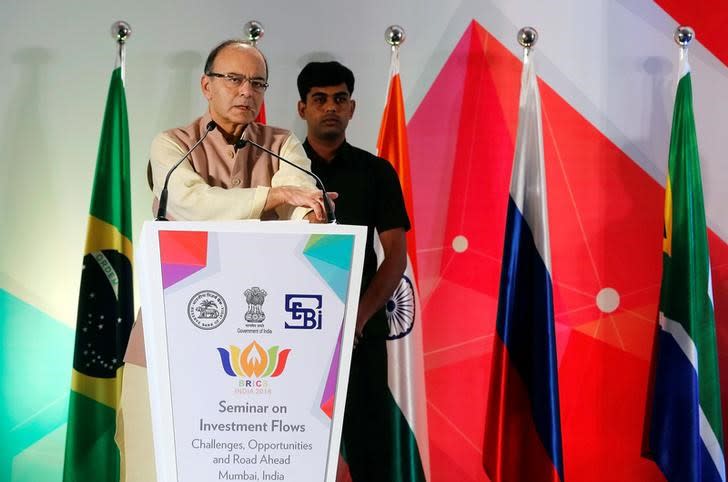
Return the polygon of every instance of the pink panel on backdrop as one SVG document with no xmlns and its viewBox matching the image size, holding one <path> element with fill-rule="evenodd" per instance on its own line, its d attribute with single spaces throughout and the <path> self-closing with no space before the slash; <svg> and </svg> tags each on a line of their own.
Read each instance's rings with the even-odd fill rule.
<svg viewBox="0 0 728 482">
<path fill-rule="evenodd" d="M 639 456 L 652 335 L 659 293 L 664 189 L 543 82 L 539 82 L 542 97 L 558 351 L 566 480 L 594 480 L 594 473 L 613 474 L 617 463 L 620 476 L 608 480 L 663 480 L 653 463 Z M 408 125 L 423 313 L 433 481 L 487 481 L 482 469 L 482 439 L 495 320 L 506 207 L 517 117 L 521 62 L 477 23 L 472 21 Z M 728 330 L 720 327 L 728 306 L 728 246 L 711 233 L 719 344 L 728 344 Z M 597 294 L 609 287 L 619 296 L 615 310 L 597 306 Z"/>
</svg>

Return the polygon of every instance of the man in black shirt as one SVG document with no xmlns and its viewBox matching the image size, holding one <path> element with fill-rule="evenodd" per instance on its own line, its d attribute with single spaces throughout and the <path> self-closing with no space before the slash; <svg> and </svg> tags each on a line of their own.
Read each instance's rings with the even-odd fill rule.
<svg viewBox="0 0 728 482">
<path fill-rule="evenodd" d="M 387 382 L 386 338 L 389 330 L 384 306 L 400 281 L 406 266 L 406 232 L 410 227 L 397 174 L 389 162 L 346 143 L 345 132 L 357 106 L 352 98 L 355 78 L 349 69 L 337 62 L 312 62 L 305 66 L 298 77 L 299 102 L 297 107 L 300 117 L 306 121 L 308 130 L 304 148 L 311 161 L 312 170 L 322 179 L 327 189 L 337 192 L 336 217 L 342 223 L 368 226 L 361 294 L 356 325 L 356 343 L 352 358 L 343 431 L 342 450 L 354 482 L 374 481 L 383 482 L 390 480 L 396 461 L 391 460 L 390 441 L 394 434 L 390 408 L 393 401 Z M 375 228 L 383 249 L 384 259 L 378 269 L 374 244 Z"/>
</svg>

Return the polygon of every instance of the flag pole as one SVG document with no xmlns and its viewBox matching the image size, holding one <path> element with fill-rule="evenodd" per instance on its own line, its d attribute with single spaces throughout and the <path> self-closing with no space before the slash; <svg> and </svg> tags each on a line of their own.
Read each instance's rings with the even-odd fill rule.
<svg viewBox="0 0 728 482">
<path fill-rule="evenodd" d="M 389 111 L 388 107 L 393 99 L 389 99 L 392 95 L 401 97 L 401 86 L 399 76 L 400 67 L 399 58 L 399 49 L 406 39 L 406 34 L 403 27 L 396 24 L 391 24 L 385 31 L 385 42 L 389 45 L 391 50 L 389 75 L 388 80 L 387 97 L 385 100 L 385 112 Z M 410 216 L 413 216 L 413 203 L 412 199 L 409 160 L 406 165 L 395 166 L 403 188 L 406 208 Z M 414 278 L 418 279 L 418 264 L 416 258 L 416 249 L 414 219 L 412 218 L 412 228 L 407 234 L 408 251 L 410 251 L 410 260 L 412 267 Z M 378 149 L 381 149 L 383 131 L 380 130 L 377 143 Z M 402 101 L 402 122 L 405 124 L 403 98 Z M 394 163 L 399 156 L 387 160 Z M 406 144 L 406 131 L 403 135 Z M 392 85 L 396 78 L 396 86 Z M 381 151 L 378 155 L 382 155 Z"/>
<path fill-rule="evenodd" d="M 63 481 L 91 480 L 101 482 L 118 482 L 123 473 L 120 450 L 114 439 L 120 407 L 121 385 L 124 366 L 123 360 L 133 320 L 133 260 L 129 162 L 128 120 L 123 82 L 124 48 L 132 30 L 125 21 L 118 21 L 111 25 L 111 34 L 118 44 L 118 50 L 108 89 L 92 186 L 79 292 L 63 471 Z"/>
<path fill-rule="evenodd" d="M 244 24 L 243 29 L 244 36 L 248 41 L 251 45 L 255 47 L 257 43 L 264 35 L 265 31 L 263 25 L 258 21 L 254 20 L 250 20 Z"/>
<path fill-rule="evenodd" d="M 495 330 L 493 344 L 483 450 L 483 464 L 488 477 L 494 482 L 521 480 L 547 482 L 564 482 L 564 470 L 558 376 L 548 213 L 546 168 L 544 157 L 541 100 L 535 66 L 530 56 L 538 37 L 536 30 L 531 27 L 523 27 L 518 31 L 517 40 L 524 50 L 519 99 L 518 121 L 507 208 Z"/>
<path fill-rule="evenodd" d="M 385 42 L 390 45 L 391 51 L 389 79 L 390 83 L 393 76 L 399 74 L 399 47 L 406 40 L 406 35 L 403 27 L 393 24 L 388 27 L 385 31 Z M 385 102 L 390 101 L 387 98 Z"/>
<path fill-rule="evenodd" d="M 694 29 L 688 26 L 683 25 L 676 28 L 675 32 L 673 37 L 675 42 L 680 48 L 680 60 L 682 60 L 687 56 L 689 45 L 695 37 Z"/>
<path fill-rule="evenodd" d="M 265 31 L 263 26 L 258 20 L 248 20 L 243 27 L 243 35 L 248 44 L 256 48 L 258 42 L 264 35 Z M 255 121 L 262 124 L 266 124 L 267 119 L 265 103 L 263 102 L 257 115 Z M 266 71 L 266 77 L 268 74 Z"/>
<path fill-rule="evenodd" d="M 119 62 L 121 69 L 121 75 L 122 83 L 125 83 L 125 46 L 132 32 L 130 25 L 122 20 L 113 23 L 111 27 L 111 34 L 118 44 L 118 56 L 117 61 Z"/>
<path fill-rule="evenodd" d="M 695 33 L 690 27 L 680 25 L 672 36 L 680 49 L 680 59 L 672 118 L 665 190 L 664 229 L 662 249 L 662 274 L 656 330 L 651 364 L 644 441 L 644 454 L 655 462 L 667 480 L 726 480 L 718 352 L 708 238 L 692 92 L 692 84 L 687 52 Z"/>
<path fill-rule="evenodd" d="M 527 26 L 522 28 L 518 31 L 517 38 L 518 42 L 524 49 L 524 55 L 523 60 L 525 64 L 531 51 L 531 50 L 535 45 L 538 39 L 538 33 L 536 29 L 532 27 Z"/>
<path fill-rule="evenodd" d="M 402 26 L 396 25 L 390 25 L 385 31 L 385 41 L 390 45 L 393 55 L 398 55 L 399 50 L 399 46 L 405 41 L 406 35 L 404 30 Z"/>
<path fill-rule="evenodd" d="M 388 86 L 377 143 L 377 155 L 389 162 L 393 168 L 401 187 L 404 203 L 412 227 L 406 232 L 407 264 L 401 279 L 386 305 L 389 334 L 386 342 L 388 401 L 381 400 L 389 406 L 386 410 L 389 415 L 387 435 L 382 438 L 390 458 L 387 480 L 402 482 L 425 482 L 430 480 L 429 445 L 423 349 L 422 344 L 422 321 L 417 284 L 415 226 L 412 197 L 412 187 L 404 101 L 399 73 L 399 49 L 405 38 L 405 31 L 400 25 L 391 25 L 385 29 L 385 40 L 391 51 Z M 378 247 L 378 256 L 383 254 Z"/>
</svg>

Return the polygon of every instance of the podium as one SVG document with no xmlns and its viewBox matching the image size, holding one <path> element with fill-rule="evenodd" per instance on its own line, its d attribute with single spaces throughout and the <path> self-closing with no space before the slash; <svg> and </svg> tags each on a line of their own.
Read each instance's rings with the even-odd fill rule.
<svg viewBox="0 0 728 482">
<path fill-rule="evenodd" d="M 327 225 L 288 221 L 238 221 L 234 222 L 145 222 L 136 261 L 140 284 L 157 478 L 159 482 L 202 482 L 224 480 L 270 480 L 331 482 L 335 480 L 363 263 L 366 227 Z"/>
</svg>

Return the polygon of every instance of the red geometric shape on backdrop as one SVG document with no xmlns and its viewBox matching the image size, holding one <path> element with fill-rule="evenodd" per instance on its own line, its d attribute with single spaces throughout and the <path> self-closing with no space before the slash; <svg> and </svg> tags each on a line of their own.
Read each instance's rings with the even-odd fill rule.
<svg viewBox="0 0 728 482">
<path fill-rule="evenodd" d="M 723 33 L 728 22 L 728 11 L 724 0 L 703 0 L 691 2 L 676 0 L 657 0 L 654 2 L 658 5 L 680 25 L 688 25 L 695 29 L 696 39 L 724 64 L 728 67 L 728 46 L 723 38 Z"/>
<path fill-rule="evenodd" d="M 547 85 L 539 81 L 542 98 L 545 153 L 560 379 L 565 476 L 567 480 L 613 480 L 615 464 L 620 466 L 619 480 L 663 480 L 655 465 L 640 457 L 641 431 L 661 270 L 661 250 L 664 191 L 650 176 Z M 438 481 L 487 481 L 482 468 L 482 444 L 505 220 L 518 109 L 522 62 L 473 20 L 408 124 L 422 301 L 432 479 Z M 728 246 L 710 233 L 718 320 L 728 299 Z M 607 314 L 596 305 L 597 294 L 606 287 L 619 293 L 619 306 Z M 728 339 L 719 327 L 719 341 Z"/>
</svg>

